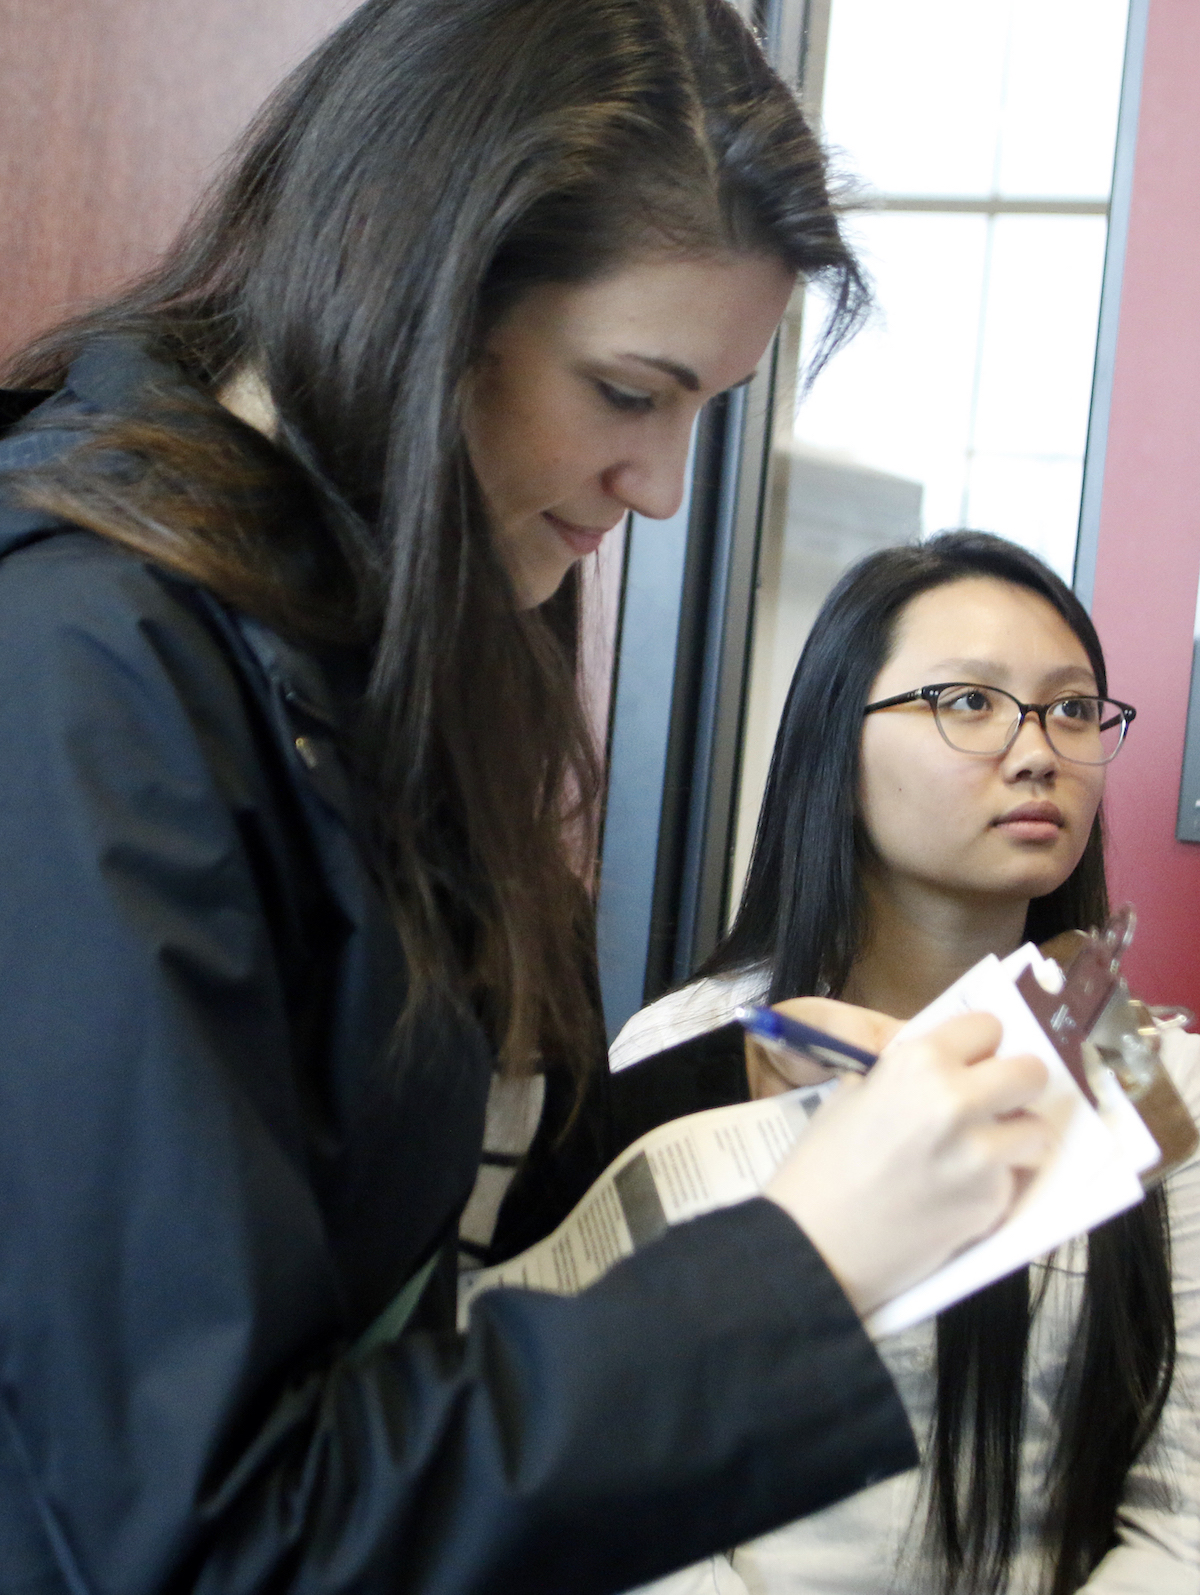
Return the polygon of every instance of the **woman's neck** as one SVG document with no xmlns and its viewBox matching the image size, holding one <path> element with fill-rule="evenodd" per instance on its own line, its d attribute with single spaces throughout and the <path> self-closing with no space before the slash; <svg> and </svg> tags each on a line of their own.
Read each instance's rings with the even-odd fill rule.
<svg viewBox="0 0 1200 1595">
<path fill-rule="evenodd" d="M 916 1014 L 989 952 L 1004 957 L 1022 943 L 1028 900 L 987 897 L 964 899 L 885 878 L 868 880 L 867 941 L 841 994 L 844 1000 L 904 1019 Z"/>
</svg>

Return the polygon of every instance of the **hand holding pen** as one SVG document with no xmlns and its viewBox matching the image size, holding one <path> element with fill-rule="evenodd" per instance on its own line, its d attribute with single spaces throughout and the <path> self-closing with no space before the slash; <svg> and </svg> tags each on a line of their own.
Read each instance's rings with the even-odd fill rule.
<svg viewBox="0 0 1200 1595">
<path fill-rule="evenodd" d="M 790 1000 L 772 1007 L 742 1006 L 735 1015 L 746 1031 L 746 1068 L 751 1098 L 762 1098 L 829 1079 L 832 1073 L 864 1073 L 900 1028 L 900 1022 L 880 1013 L 830 999 L 813 997 Z"/>
<path fill-rule="evenodd" d="M 845 1083 L 822 1107 L 763 1193 L 797 1221 L 835 1274 L 856 1310 L 863 1316 L 930 1273 L 963 1245 L 986 1233 L 1005 1217 L 1025 1176 L 1049 1155 L 1053 1140 L 1046 1122 L 1025 1110 L 1045 1086 L 1046 1068 L 1036 1057 L 996 1058 L 1002 1027 L 987 1014 L 962 1015 L 917 1038 L 887 1046 L 899 1025 L 893 1020 L 831 1001 L 805 999 L 782 1006 L 784 1016 L 825 1033 L 819 1040 L 809 1037 L 794 1070 L 807 1078 L 786 1078 L 779 1069 L 792 1070 L 773 1036 L 769 1080 L 754 1094 L 763 1095 L 828 1077 L 828 1064 L 837 1060 Z M 863 1055 L 888 1048 L 874 1066 L 846 1051 L 846 1045 Z M 769 1056 L 765 1047 L 748 1047 L 748 1058 Z M 811 1062 L 814 1048 L 825 1063 Z"/>
</svg>

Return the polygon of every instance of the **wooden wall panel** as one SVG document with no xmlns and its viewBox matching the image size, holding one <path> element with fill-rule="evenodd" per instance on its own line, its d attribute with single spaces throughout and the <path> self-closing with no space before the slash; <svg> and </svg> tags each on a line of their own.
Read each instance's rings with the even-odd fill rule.
<svg viewBox="0 0 1200 1595">
<path fill-rule="evenodd" d="M 0 0 L 0 360 L 70 309 L 145 269 L 175 232 L 233 139 L 274 85 L 318 40 L 354 9 L 355 0 Z"/>
</svg>

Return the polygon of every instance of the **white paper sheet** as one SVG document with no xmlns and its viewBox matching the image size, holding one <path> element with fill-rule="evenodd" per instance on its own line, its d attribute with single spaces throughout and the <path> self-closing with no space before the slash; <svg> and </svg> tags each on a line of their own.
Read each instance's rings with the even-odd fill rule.
<svg viewBox="0 0 1200 1595">
<path fill-rule="evenodd" d="M 1004 1026 L 999 1055 L 1034 1053 L 1045 1062 L 1051 1078 L 1035 1109 L 1053 1125 L 1059 1141 L 1055 1152 L 1030 1183 L 1002 1225 L 990 1235 L 968 1247 L 924 1281 L 901 1294 L 871 1316 L 867 1327 L 873 1335 L 884 1336 L 915 1324 L 1138 1202 L 1143 1193 L 1128 1147 L 1091 1106 L 1011 980 L 1039 954 L 1032 947 L 1020 949 L 1005 969 L 993 955 L 983 960 L 904 1027 L 897 1039 L 919 1035 L 961 1012 L 988 1011 Z M 1156 1160 L 1154 1150 L 1143 1167 Z M 1125 1102 L 1134 1119 L 1137 1112 Z"/>
</svg>

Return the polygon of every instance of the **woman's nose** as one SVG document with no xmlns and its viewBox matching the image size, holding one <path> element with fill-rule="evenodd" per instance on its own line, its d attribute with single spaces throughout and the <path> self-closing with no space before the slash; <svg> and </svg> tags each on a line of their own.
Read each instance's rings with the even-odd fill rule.
<svg viewBox="0 0 1200 1595">
<path fill-rule="evenodd" d="M 645 452 L 612 467 L 605 475 L 605 489 L 629 510 L 652 519 L 665 519 L 675 514 L 683 500 L 691 448 L 692 427 L 676 429 L 676 435 L 657 441 L 657 447 L 647 447 Z"/>
<path fill-rule="evenodd" d="M 1026 713 L 1017 735 L 1004 758 L 1006 772 L 1011 779 L 1019 779 L 1023 776 L 1041 779 L 1054 774 L 1059 767 L 1060 757 L 1049 741 L 1036 713 Z"/>
</svg>

